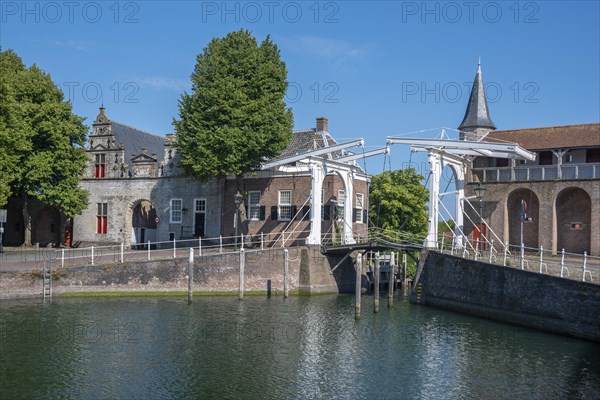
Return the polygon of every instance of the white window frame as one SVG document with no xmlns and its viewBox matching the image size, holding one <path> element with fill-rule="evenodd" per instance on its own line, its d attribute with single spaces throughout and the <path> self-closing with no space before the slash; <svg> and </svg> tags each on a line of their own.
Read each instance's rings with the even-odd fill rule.
<svg viewBox="0 0 600 400">
<path fill-rule="evenodd" d="M 195 198 L 194 201 L 194 213 L 206 213 L 207 207 L 207 199 L 205 198 Z M 203 210 L 199 210 L 198 207 L 198 203 L 200 202 L 204 202 L 204 208 Z"/>
<path fill-rule="evenodd" d="M 247 203 L 248 215 L 248 220 L 256 221 L 260 220 L 260 211 L 261 203 L 260 205 L 261 195 L 261 191 L 248 191 Z M 256 202 L 253 202 L 253 196 L 258 196 Z"/>
<path fill-rule="evenodd" d="M 341 189 L 338 192 L 337 202 L 338 220 L 344 220 L 344 216 L 345 210 L 344 212 L 345 202 L 345 196 L 346 198 L 345 190 Z"/>
<path fill-rule="evenodd" d="M 356 223 L 360 223 L 360 224 L 364 223 L 363 219 L 364 201 L 364 194 L 360 193 L 356 193 L 355 199 L 356 203 L 357 214 L 356 217 Z"/>
<path fill-rule="evenodd" d="M 278 221 L 291 221 L 292 217 L 292 190 L 279 190 L 278 195 Z M 289 193 L 289 202 L 282 201 L 282 193 Z M 289 217 L 283 217 L 283 210 L 286 210 Z"/>
<path fill-rule="evenodd" d="M 321 220 L 324 220 L 325 212 L 325 205 L 324 201 L 325 195 L 324 193 L 325 191 L 323 188 L 321 191 Z M 312 213 L 312 208 L 311 211 Z"/>
<path fill-rule="evenodd" d="M 181 198 L 174 198 L 170 199 L 170 223 L 173 224 L 181 224 L 183 220 L 183 202 Z M 174 205 L 177 201 L 179 203 L 178 208 Z M 178 216 L 180 218 L 175 218 Z"/>
<path fill-rule="evenodd" d="M 206 223 L 207 203 L 207 199 L 205 198 L 194 198 L 193 205 L 194 205 L 193 214 L 193 224 L 192 229 L 194 234 L 196 231 L 196 214 L 205 214 L 205 223 L 204 230 L 206 230 Z M 204 209 L 198 209 L 198 205 L 200 201 L 204 203 Z"/>
</svg>

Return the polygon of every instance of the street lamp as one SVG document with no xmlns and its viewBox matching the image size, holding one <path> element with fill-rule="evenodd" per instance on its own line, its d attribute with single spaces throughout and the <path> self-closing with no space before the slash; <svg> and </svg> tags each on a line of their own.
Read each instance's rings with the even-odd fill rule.
<svg viewBox="0 0 600 400">
<path fill-rule="evenodd" d="M 236 206 L 234 225 L 235 231 L 235 239 L 234 246 L 235 250 L 237 250 L 238 234 L 239 212 L 239 208 L 242 201 L 242 196 L 238 191 L 234 196 L 234 202 Z"/>
<path fill-rule="evenodd" d="M 483 198 L 487 189 L 482 183 L 478 182 L 473 189 L 475 193 L 475 195 L 479 201 L 479 212 L 480 222 L 479 233 L 479 237 L 480 241 L 483 236 Z M 483 241 L 481 245 L 481 249 L 483 252 Z"/>
</svg>

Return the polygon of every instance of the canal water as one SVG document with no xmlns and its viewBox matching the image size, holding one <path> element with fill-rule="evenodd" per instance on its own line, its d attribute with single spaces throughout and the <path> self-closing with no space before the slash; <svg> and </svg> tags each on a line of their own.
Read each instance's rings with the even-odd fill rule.
<svg viewBox="0 0 600 400">
<path fill-rule="evenodd" d="M 188 399 L 213 398 L 284 399 L 509 399 L 600 398 L 600 345 L 589 342 L 411 304 L 398 297 L 392 309 L 386 308 L 383 297 L 381 313 L 372 313 L 372 297 L 364 298 L 362 320 L 354 321 L 353 296 L 282 297 L 246 297 L 242 302 L 233 297 L 196 297 L 190 306 L 183 298 L 107 298 L 59 299 L 50 304 L 28 301 L 3 301 L 0 305 L 0 399 L 60 398 L 65 399 Z"/>
</svg>

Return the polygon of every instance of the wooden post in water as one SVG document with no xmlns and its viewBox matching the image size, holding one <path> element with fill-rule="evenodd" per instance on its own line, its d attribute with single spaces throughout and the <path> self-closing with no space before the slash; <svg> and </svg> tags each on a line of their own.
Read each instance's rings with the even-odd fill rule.
<svg viewBox="0 0 600 400">
<path fill-rule="evenodd" d="M 405 292 L 407 284 L 407 255 L 408 254 L 404 253 L 402 255 L 402 270 L 403 276 L 402 281 L 403 289 L 403 293 Z"/>
<path fill-rule="evenodd" d="M 375 256 L 374 279 L 374 312 L 377 313 L 379 312 L 380 298 L 379 288 L 380 280 L 380 253 L 376 252 Z"/>
<path fill-rule="evenodd" d="M 239 293 L 238 297 L 240 301 L 241 300 L 243 299 L 244 291 L 244 278 L 245 256 L 245 251 L 244 249 L 240 249 L 239 254 Z"/>
<path fill-rule="evenodd" d="M 359 321 L 361 314 L 361 292 L 362 286 L 361 282 L 362 278 L 362 255 L 358 253 L 355 263 L 356 276 L 355 293 L 355 319 Z"/>
<path fill-rule="evenodd" d="M 288 249 L 284 249 L 284 298 L 288 298 L 289 293 L 288 292 L 288 281 L 289 261 L 289 251 Z"/>
<path fill-rule="evenodd" d="M 395 278 L 395 267 L 396 263 L 395 258 L 395 253 L 392 251 L 390 254 L 389 278 L 388 285 L 388 307 L 392 307 L 393 305 L 394 284 Z"/>
<path fill-rule="evenodd" d="M 194 249 L 190 247 L 189 252 L 188 273 L 188 303 L 192 303 L 193 291 L 193 275 L 194 253 Z"/>
</svg>

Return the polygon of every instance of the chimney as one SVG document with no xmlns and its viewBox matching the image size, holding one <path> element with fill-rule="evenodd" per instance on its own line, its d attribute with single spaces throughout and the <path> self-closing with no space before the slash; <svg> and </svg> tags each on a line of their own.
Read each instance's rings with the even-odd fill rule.
<svg viewBox="0 0 600 400">
<path fill-rule="evenodd" d="M 323 131 L 328 132 L 328 119 L 325 117 L 318 117 L 316 120 L 316 131 Z"/>
</svg>

